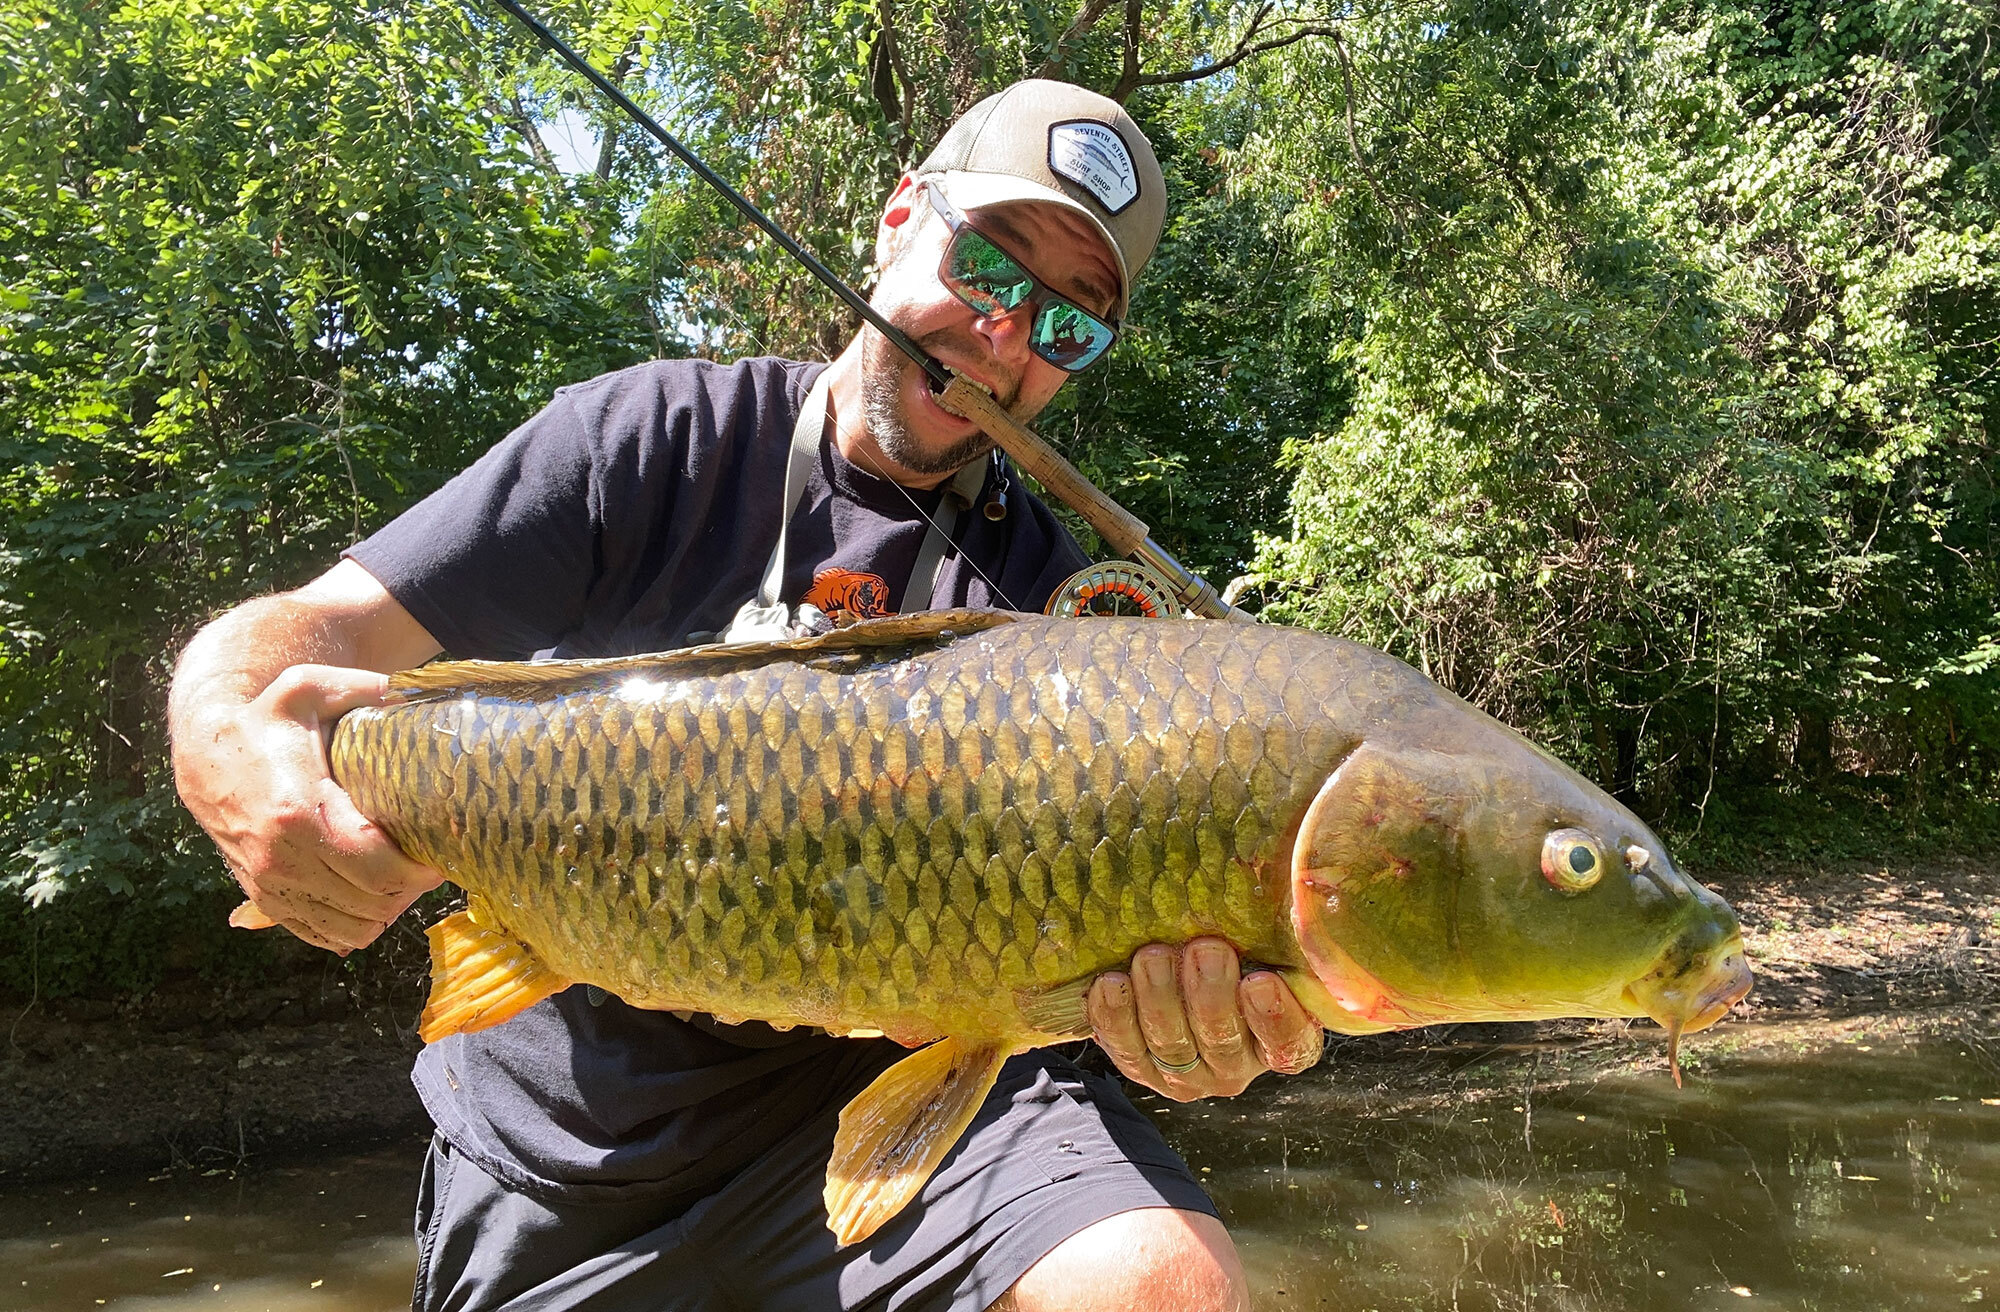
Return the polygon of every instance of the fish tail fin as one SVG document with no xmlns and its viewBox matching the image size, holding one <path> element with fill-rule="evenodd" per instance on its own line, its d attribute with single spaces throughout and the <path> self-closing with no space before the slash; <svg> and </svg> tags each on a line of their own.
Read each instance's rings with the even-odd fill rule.
<svg viewBox="0 0 2000 1312">
<path fill-rule="evenodd" d="M 842 1247 L 867 1238 L 915 1197 L 963 1132 L 994 1083 L 1008 1052 L 998 1044 L 965 1044 L 947 1037 L 910 1055 L 881 1074 L 842 1110 L 824 1192 L 830 1227 Z"/>
<path fill-rule="evenodd" d="M 502 931 L 481 923 L 462 910 L 428 929 L 433 985 L 419 1024 L 420 1038 L 429 1043 L 452 1034 L 476 1032 L 494 1026 L 573 983 L 545 967 L 524 944 Z"/>
<path fill-rule="evenodd" d="M 251 930 L 262 930 L 277 927 L 279 922 L 263 912 L 251 901 L 246 900 L 231 912 L 227 922 L 233 927 Z"/>
</svg>

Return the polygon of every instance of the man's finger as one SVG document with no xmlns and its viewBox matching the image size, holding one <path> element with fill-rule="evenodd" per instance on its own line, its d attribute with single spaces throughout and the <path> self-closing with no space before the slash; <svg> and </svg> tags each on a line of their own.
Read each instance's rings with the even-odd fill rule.
<svg viewBox="0 0 2000 1312">
<path fill-rule="evenodd" d="M 307 944 L 345 957 L 352 949 L 325 936 L 303 921 L 291 919 L 279 919 L 277 924 Z"/>
<path fill-rule="evenodd" d="M 1189 1029 L 1177 975 L 1177 952 L 1162 945 L 1149 945 L 1134 956 L 1133 985 L 1139 1023 L 1147 1048 L 1169 1078 L 1185 1082 L 1185 1077 L 1166 1068 L 1184 1066 L 1202 1056 Z"/>
<path fill-rule="evenodd" d="M 288 667 L 271 683 L 265 694 L 278 712 L 295 721 L 323 720 L 329 722 L 350 710 L 363 706 L 382 704 L 386 694 L 389 676 L 369 671 L 332 666 L 307 664 Z"/>
<path fill-rule="evenodd" d="M 357 810 L 348 794 L 329 779 L 322 782 L 317 793 L 317 816 L 322 858 L 357 890 L 397 905 L 386 914 L 390 919 L 417 896 L 443 882 L 441 873 L 406 856 L 385 833 Z"/>
<path fill-rule="evenodd" d="M 1138 1074 L 1146 1060 L 1145 1042 L 1140 1030 L 1129 977 L 1121 972 L 1108 972 L 1095 981 L 1087 998 L 1087 1007 L 1097 1042 L 1128 1077 L 1150 1084 Z"/>
<path fill-rule="evenodd" d="M 281 922 L 269 916 L 259 909 L 254 902 L 246 900 L 232 911 L 228 918 L 228 922 L 232 927 L 251 930 L 261 930 L 279 927 Z"/>
<path fill-rule="evenodd" d="M 365 947 L 376 939 L 386 927 L 387 921 L 353 915 L 307 892 L 291 889 L 261 895 L 258 900 L 265 913 L 309 943 L 343 952 Z"/>
<path fill-rule="evenodd" d="M 1207 937 L 1194 940 L 1184 950 L 1180 976 L 1187 1017 L 1200 1053 L 1215 1078 L 1218 1092 L 1235 1092 L 1264 1070 L 1264 1064 L 1246 1041 L 1237 989 L 1238 961 L 1234 948 L 1223 939 Z"/>
<path fill-rule="evenodd" d="M 1306 1012 L 1281 977 L 1271 972 L 1259 971 L 1245 977 L 1239 986 L 1242 1013 L 1248 1022 L 1266 1066 L 1283 1074 L 1296 1074 L 1316 1064 L 1323 1048 L 1324 1032 L 1318 1021 Z"/>
</svg>

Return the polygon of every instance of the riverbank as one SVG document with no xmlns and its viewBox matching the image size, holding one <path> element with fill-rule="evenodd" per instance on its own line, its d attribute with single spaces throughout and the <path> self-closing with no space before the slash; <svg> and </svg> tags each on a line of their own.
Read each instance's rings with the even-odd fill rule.
<svg viewBox="0 0 2000 1312">
<path fill-rule="evenodd" d="M 14 1004 L 0 1020 L 0 1131 L 0 1192 L 14 1184 L 112 1173 L 231 1170 L 420 1136 L 428 1124 L 407 1079 L 423 982 L 407 968 L 357 976 L 323 954 L 301 947 L 281 954 L 281 968 L 269 983 L 217 989 L 185 977 L 140 1000 Z M 2000 999 L 2000 861 L 1959 859 L 1920 864 L 1841 864 L 1700 873 L 1739 910 L 1757 989 L 1728 1023 L 1858 1015 Z M 1342 1040 L 1331 1046 L 1332 1060 L 1368 1066 L 1409 1061 L 1412 1047 L 1468 1049 L 1496 1042 L 1607 1042 L 1624 1023 L 1561 1022 L 1535 1027 L 1480 1027 Z M 414 965 L 416 957 L 403 942 L 395 955 Z M 1651 1029 L 1639 1022 L 1629 1032 L 1635 1041 Z"/>
</svg>

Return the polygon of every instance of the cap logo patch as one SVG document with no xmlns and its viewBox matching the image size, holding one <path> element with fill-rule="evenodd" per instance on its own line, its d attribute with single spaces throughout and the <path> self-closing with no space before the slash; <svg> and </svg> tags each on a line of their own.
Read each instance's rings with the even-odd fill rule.
<svg viewBox="0 0 2000 1312">
<path fill-rule="evenodd" d="M 1050 127 L 1048 161 L 1052 173 L 1081 185 L 1112 216 L 1130 205 L 1139 193 L 1137 174 L 1127 146 L 1114 129 L 1094 119 L 1058 123 Z"/>
</svg>

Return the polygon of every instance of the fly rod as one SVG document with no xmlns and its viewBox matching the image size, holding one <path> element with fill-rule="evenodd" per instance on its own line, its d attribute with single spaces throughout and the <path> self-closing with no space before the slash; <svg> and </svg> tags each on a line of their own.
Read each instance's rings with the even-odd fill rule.
<svg viewBox="0 0 2000 1312">
<path fill-rule="evenodd" d="M 1113 548 L 1158 572 L 1183 606 L 1199 616 L 1248 621 L 1251 617 L 1223 601 L 1213 588 L 1151 539 L 1149 527 L 1093 484 L 1043 438 L 1005 412 L 983 389 L 964 381 L 923 350 L 772 219 L 673 136 L 588 61 L 572 49 L 517 0 L 495 1 L 568 65 L 593 84 L 638 125 L 726 199 L 883 336 L 923 369 L 942 406 L 977 424 L 1026 471 L 1085 519 Z"/>
</svg>

